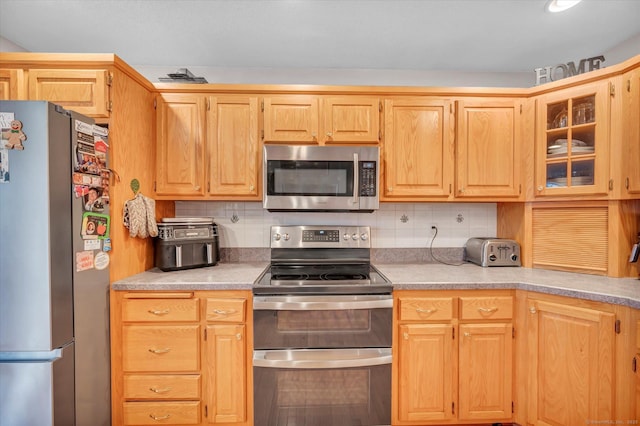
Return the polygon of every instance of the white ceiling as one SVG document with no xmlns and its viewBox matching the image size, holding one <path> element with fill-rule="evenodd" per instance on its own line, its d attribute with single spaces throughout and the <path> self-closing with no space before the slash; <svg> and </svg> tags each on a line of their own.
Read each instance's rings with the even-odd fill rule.
<svg viewBox="0 0 640 426">
<path fill-rule="evenodd" d="M 132 66 L 270 68 L 444 70 L 482 72 L 532 72 L 534 68 L 597 56 L 640 34 L 640 0 L 586 0 L 565 13 L 551 14 L 544 11 L 545 0 L 98 0 L 0 0 L 0 35 L 27 50 L 39 52 L 115 53 Z"/>
</svg>

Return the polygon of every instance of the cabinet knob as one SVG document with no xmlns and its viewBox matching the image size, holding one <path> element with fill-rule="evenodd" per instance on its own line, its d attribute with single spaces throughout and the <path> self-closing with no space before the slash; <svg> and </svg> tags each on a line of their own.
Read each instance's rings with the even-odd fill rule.
<svg viewBox="0 0 640 426">
<path fill-rule="evenodd" d="M 393 191 L 393 187 L 388 187 L 388 192 L 392 192 Z"/>
<path fill-rule="evenodd" d="M 236 339 L 239 341 L 242 340 L 242 335 L 241 333 L 237 333 L 236 335 Z"/>
<path fill-rule="evenodd" d="M 312 132 L 311 135 L 314 140 L 317 139 L 317 134 L 316 132 Z"/>
<path fill-rule="evenodd" d="M 459 191 L 460 193 L 464 193 L 465 189 L 464 187 L 460 188 Z"/>
<path fill-rule="evenodd" d="M 408 340 L 409 338 L 409 334 L 406 332 L 403 333 L 403 338 L 404 340 Z"/>
<path fill-rule="evenodd" d="M 333 134 L 331 133 L 333 132 L 327 132 L 326 135 L 327 137 L 331 138 Z"/>
<path fill-rule="evenodd" d="M 250 185 L 249 190 L 249 191 L 253 192 L 251 191 L 254 191 L 255 188 L 254 185 Z"/>
<path fill-rule="evenodd" d="M 542 191 L 543 190 L 543 186 L 541 185 L 540 184 L 537 188 L 538 191 Z"/>
<path fill-rule="evenodd" d="M 529 312 L 532 314 L 536 314 L 537 312 L 536 308 L 532 306 L 532 307 L 529 308 Z"/>
<path fill-rule="evenodd" d="M 471 337 L 471 333 L 469 332 L 465 332 L 463 335 L 463 336 L 469 338 L 467 337 Z"/>
</svg>

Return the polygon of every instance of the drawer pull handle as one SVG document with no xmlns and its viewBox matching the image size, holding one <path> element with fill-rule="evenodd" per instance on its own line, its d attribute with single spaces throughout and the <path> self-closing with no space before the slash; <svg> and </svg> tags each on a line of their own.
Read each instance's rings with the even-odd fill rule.
<svg viewBox="0 0 640 426">
<path fill-rule="evenodd" d="M 170 310 L 168 309 L 164 310 L 148 310 L 148 311 L 150 314 L 159 316 L 166 315 L 170 313 Z"/>
<path fill-rule="evenodd" d="M 213 311 L 215 314 L 222 315 L 228 315 L 233 314 L 237 312 L 235 309 L 225 310 L 217 309 L 213 309 Z"/>
<path fill-rule="evenodd" d="M 496 312 L 499 309 L 496 307 L 489 308 L 479 307 L 478 310 L 481 313 L 487 313 L 487 314 Z"/>
<path fill-rule="evenodd" d="M 156 416 L 153 414 L 149 414 L 149 417 L 153 419 L 154 420 L 159 421 L 168 419 L 172 416 L 169 414 L 167 414 L 163 416 Z"/>
<path fill-rule="evenodd" d="M 161 389 L 152 387 L 148 389 L 157 394 L 167 393 L 171 391 L 172 389 L 171 387 L 163 388 Z"/>
<path fill-rule="evenodd" d="M 420 308 L 416 308 L 416 311 L 419 313 L 431 314 L 437 311 L 437 308 L 425 309 Z"/>
<path fill-rule="evenodd" d="M 168 353 L 171 349 L 172 348 L 157 349 L 153 349 L 149 348 L 148 351 L 155 354 L 161 354 Z"/>
</svg>

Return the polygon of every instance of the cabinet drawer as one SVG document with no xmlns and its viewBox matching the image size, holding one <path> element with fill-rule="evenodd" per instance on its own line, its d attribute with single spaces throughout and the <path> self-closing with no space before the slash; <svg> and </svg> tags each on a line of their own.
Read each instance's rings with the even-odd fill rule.
<svg viewBox="0 0 640 426">
<path fill-rule="evenodd" d="M 124 325 L 123 330 L 123 371 L 193 371 L 199 369 L 199 325 L 172 326 L 142 325 Z"/>
<path fill-rule="evenodd" d="M 173 401 L 171 402 L 126 402 L 123 404 L 124 420 L 124 425 L 155 425 L 159 424 L 170 425 L 179 425 L 200 424 L 200 402 L 195 401 L 177 402 Z"/>
<path fill-rule="evenodd" d="M 207 321 L 224 322 L 244 322 L 245 320 L 246 299 L 232 299 L 212 298 L 208 298 L 207 301 L 206 317 Z"/>
<path fill-rule="evenodd" d="M 483 319 L 510 319 L 513 315 L 513 298 L 509 296 L 502 297 L 460 297 L 460 318 L 463 320 L 474 319 L 472 320 Z"/>
<path fill-rule="evenodd" d="M 124 378 L 124 398 L 129 399 L 198 399 L 200 396 L 200 375 L 126 375 Z"/>
<path fill-rule="evenodd" d="M 124 322 L 160 322 L 183 321 L 199 321 L 198 299 L 123 299 L 122 315 Z"/>
<path fill-rule="evenodd" d="M 453 297 L 434 298 L 400 297 L 399 304 L 400 320 L 425 320 L 429 321 L 436 320 L 450 320 L 453 316 Z"/>
</svg>

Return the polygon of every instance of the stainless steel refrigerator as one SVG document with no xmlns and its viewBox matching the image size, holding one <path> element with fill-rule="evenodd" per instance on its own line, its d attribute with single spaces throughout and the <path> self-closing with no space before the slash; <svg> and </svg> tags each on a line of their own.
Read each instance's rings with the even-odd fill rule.
<svg viewBox="0 0 640 426">
<path fill-rule="evenodd" d="M 53 425 L 57 426 L 110 425 L 109 284 L 109 241 L 108 176 L 108 136 L 102 130 L 89 137 L 90 128 L 96 129 L 91 118 L 67 111 L 56 105 L 41 101 L 0 101 L 0 126 L 2 130 L 2 150 L 0 158 L 0 425 L 7 426 Z"/>
</svg>

